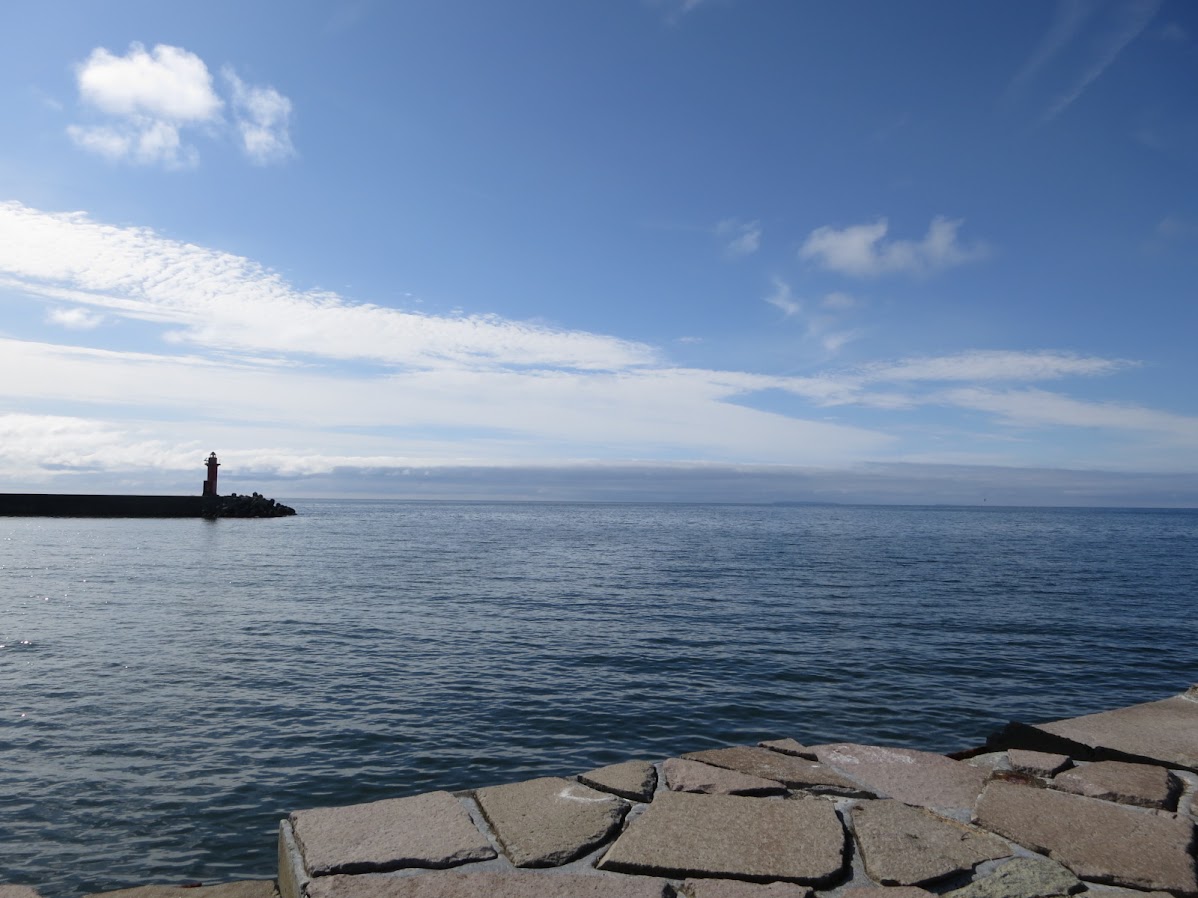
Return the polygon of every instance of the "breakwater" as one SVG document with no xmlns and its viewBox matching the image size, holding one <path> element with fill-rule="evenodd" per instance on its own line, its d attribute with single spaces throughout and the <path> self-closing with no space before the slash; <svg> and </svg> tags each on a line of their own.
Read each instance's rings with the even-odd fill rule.
<svg viewBox="0 0 1198 898">
<path fill-rule="evenodd" d="M 1198 690 L 1197 686 L 1170 698 L 1049 723 L 1009 725 L 983 746 L 955 757 L 910 749 L 851 743 L 806 745 L 789 736 L 746 745 L 696 751 L 659 761 L 629 760 L 566 777 L 546 777 L 458 792 L 437 791 L 361 804 L 295 811 L 279 824 L 277 879 L 229 883 L 187 892 L 166 886 L 107 895 L 146 898 L 727 898 L 1058 898 L 1085 893 L 1101 898 L 1197 898 L 1196 834 L 1198 779 Z M 0 898 L 38 898 L 32 888 L 0 886 Z"/>
<path fill-rule="evenodd" d="M 0 516 L 41 517 L 151 518 L 248 517 L 276 517 L 296 514 L 294 509 L 270 499 L 266 499 L 255 493 L 251 496 L 187 496 L 6 493 L 0 495 Z"/>
</svg>

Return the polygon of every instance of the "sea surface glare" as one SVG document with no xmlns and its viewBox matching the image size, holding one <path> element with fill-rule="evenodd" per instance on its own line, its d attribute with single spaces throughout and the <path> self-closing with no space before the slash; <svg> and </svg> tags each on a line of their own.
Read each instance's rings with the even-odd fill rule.
<svg viewBox="0 0 1198 898">
<path fill-rule="evenodd" d="M 0 880 L 38 886 L 48 898 L 149 883 L 274 876 L 276 822 L 289 811 L 582 771 L 605 764 L 788 735 L 806 742 L 853 740 L 949 751 L 975 745 L 1010 719 L 1041 721 L 1164 697 L 1198 681 L 1198 511 L 1050 510 L 983 508 L 296 502 L 298 517 L 278 520 L 97 520 L 0 518 Z"/>
</svg>

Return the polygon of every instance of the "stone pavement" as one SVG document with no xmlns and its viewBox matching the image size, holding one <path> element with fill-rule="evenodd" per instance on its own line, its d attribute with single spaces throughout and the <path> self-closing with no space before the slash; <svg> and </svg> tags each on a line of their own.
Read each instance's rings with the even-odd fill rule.
<svg viewBox="0 0 1198 898">
<path fill-rule="evenodd" d="M 842 743 L 808 746 L 789 738 L 700 752 L 656 762 L 630 761 L 567 778 L 549 777 L 458 793 L 433 792 L 361 805 L 296 811 L 280 823 L 277 897 L 269 881 L 189 889 L 155 886 L 104 894 L 104 898 L 597 898 L 1043 898 L 1081 894 L 1104 898 L 1197 898 L 1198 691 L 1197 687 L 1171 699 L 1035 726 L 1011 724 L 982 748 L 953 757 L 908 749 Z M 26 887 L 0 885 L 0 898 L 38 898 Z"/>
</svg>

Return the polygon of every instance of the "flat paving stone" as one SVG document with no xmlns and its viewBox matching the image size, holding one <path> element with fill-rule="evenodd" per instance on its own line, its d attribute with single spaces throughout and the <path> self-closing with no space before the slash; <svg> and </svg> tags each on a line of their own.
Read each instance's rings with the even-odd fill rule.
<svg viewBox="0 0 1198 898">
<path fill-rule="evenodd" d="M 1061 773 L 1052 780 L 1052 787 L 1064 791 L 1115 802 L 1172 811 L 1177 808 L 1177 800 L 1182 790 L 1182 781 L 1163 767 L 1115 761 L 1103 761 L 1089 764 Z"/>
<path fill-rule="evenodd" d="M 673 758 L 664 762 L 663 771 L 668 788 L 674 791 L 716 794 L 769 796 L 785 794 L 787 788 L 779 782 L 733 770 L 715 767 L 696 761 Z"/>
<path fill-rule="evenodd" d="M 1191 850 L 1194 840 L 1194 823 L 1173 815 L 1130 808 L 1105 801 L 1056 791 L 993 781 L 986 788 L 975 811 L 975 823 L 1060 862 L 1083 879 L 1146 890 L 1167 890 L 1186 895 L 1198 895 L 1198 873 Z"/>
<path fill-rule="evenodd" d="M 805 745 L 791 738 L 768 740 L 757 743 L 760 747 L 785 754 L 812 760 L 817 760 L 813 751 Z"/>
<path fill-rule="evenodd" d="M 990 875 L 977 880 L 962 888 L 946 893 L 944 898 L 1057 898 L 1082 891 L 1086 887 L 1076 876 L 1060 864 L 1046 858 L 1016 858 Z"/>
<path fill-rule="evenodd" d="M 1163 764 L 1198 771 L 1198 687 L 1194 687 L 1186 693 L 1166 699 L 1099 713 L 1037 725 L 1033 728 L 1093 749 L 1106 749 L 1156 761 Z"/>
<path fill-rule="evenodd" d="M 195 887 L 172 885 L 148 885 L 118 890 L 92 893 L 84 898 L 147 898 L 271 898 L 277 894 L 274 880 L 244 880 L 234 882 Z"/>
<path fill-rule="evenodd" d="M 822 886 L 839 876 L 845 867 L 846 834 L 831 802 L 819 800 L 783 800 L 671 792 L 663 792 L 627 828 L 597 865 L 604 870 L 675 877 L 724 877 L 763 882 L 782 880 Z"/>
<path fill-rule="evenodd" d="M 614 796 L 559 777 L 545 777 L 517 783 L 479 789 L 473 795 L 509 859 L 518 867 L 540 867 L 559 866 L 577 858 L 602 844 L 619 828 L 630 806 L 626 802 Z"/>
<path fill-rule="evenodd" d="M 767 884 L 747 883 L 730 880 L 710 879 L 686 879 L 681 886 L 680 895 L 684 898 L 812 898 L 814 893 L 809 888 L 791 883 L 776 882 Z"/>
<path fill-rule="evenodd" d="M 851 809 L 853 827 L 867 875 L 884 886 L 898 885 L 905 886 L 929 884 L 949 876 L 966 874 L 985 861 L 1009 856 L 1013 853 L 1010 844 L 987 832 L 937 816 L 928 811 L 891 800 L 866 801 Z"/>
<path fill-rule="evenodd" d="M 667 882 L 643 877 L 621 877 L 592 874 L 520 872 L 444 872 L 398 877 L 382 875 L 352 876 L 331 876 L 312 881 L 308 888 L 308 898 L 665 898 L 669 894 Z"/>
<path fill-rule="evenodd" d="M 813 747 L 819 760 L 877 793 L 913 805 L 932 808 L 967 811 L 972 809 L 989 775 L 987 771 L 938 754 L 908 749 L 882 747 L 848 743 L 839 743 Z"/>
<path fill-rule="evenodd" d="M 696 761 L 779 782 L 789 787 L 819 793 L 851 796 L 871 794 L 863 791 L 859 785 L 826 765 L 817 762 L 755 746 L 739 746 L 683 754 L 682 759 Z"/>
<path fill-rule="evenodd" d="M 1068 755 L 1019 749 L 1012 749 L 1007 752 L 1008 763 L 1012 770 L 1033 775 L 1042 778 L 1050 778 L 1070 766 L 1072 762 Z"/>
<path fill-rule="evenodd" d="M 342 807 L 313 809 L 294 812 L 289 816 L 309 875 L 315 877 L 339 873 L 366 873 L 400 869 L 405 867 L 442 868 L 496 857 L 487 838 L 479 831 L 459 801 L 447 792 L 435 791 L 415 796 Z"/>
<path fill-rule="evenodd" d="M 650 761 L 634 760 L 613 765 L 598 768 L 579 775 L 579 781 L 593 788 L 612 793 L 629 800 L 637 802 L 645 802 L 650 801 L 657 785 L 657 771 Z"/>
</svg>

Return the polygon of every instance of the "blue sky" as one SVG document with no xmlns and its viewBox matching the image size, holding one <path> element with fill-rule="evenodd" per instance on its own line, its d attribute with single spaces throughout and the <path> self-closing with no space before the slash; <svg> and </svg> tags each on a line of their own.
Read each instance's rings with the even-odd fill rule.
<svg viewBox="0 0 1198 898">
<path fill-rule="evenodd" d="M 1184 0 L 1073 0 L 979 3 L 793 2 L 789 0 L 561 0 L 159 4 L 43 1 L 7 4 L 0 19 L 0 482 L 4 490 L 192 490 L 210 449 L 222 455 L 222 486 L 295 497 L 324 495 L 797 500 L 1198 505 L 1198 8 Z"/>
</svg>

